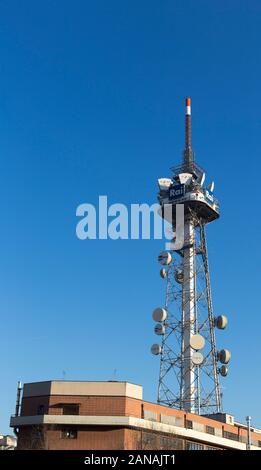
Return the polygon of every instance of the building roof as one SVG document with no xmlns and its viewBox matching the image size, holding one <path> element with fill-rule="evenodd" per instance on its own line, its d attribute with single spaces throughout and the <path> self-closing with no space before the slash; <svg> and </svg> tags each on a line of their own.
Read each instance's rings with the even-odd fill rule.
<svg viewBox="0 0 261 470">
<path fill-rule="evenodd" d="M 50 395 L 71 395 L 86 396 L 90 395 L 101 396 L 124 396 L 142 400 L 142 386 L 127 382 L 107 381 L 58 381 L 54 381 L 50 381 L 30 383 L 24 384 L 23 393 L 23 397 L 43 396 Z"/>
</svg>

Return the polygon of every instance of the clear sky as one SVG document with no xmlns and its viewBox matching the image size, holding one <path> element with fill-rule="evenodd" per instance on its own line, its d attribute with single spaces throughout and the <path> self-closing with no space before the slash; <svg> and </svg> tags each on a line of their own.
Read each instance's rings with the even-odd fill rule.
<svg viewBox="0 0 261 470">
<path fill-rule="evenodd" d="M 215 313 L 229 315 L 229 329 L 216 335 L 218 346 L 231 348 L 232 354 L 229 376 L 223 380 L 225 410 L 243 421 L 247 414 L 252 415 L 254 425 L 261 427 L 260 392 L 260 229 L 260 74 L 260 27 L 261 5 L 258 0 L 163 0 L 73 0 L 0 0 L 0 168 L 1 218 L 0 293 L 1 321 L 0 338 L 1 360 L 0 432 L 9 432 L 9 416 L 14 412 L 17 380 L 25 382 L 53 379 L 84 380 L 127 380 L 144 385 L 144 399 L 155 401 L 159 366 L 158 359 L 150 354 L 150 346 L 155 340 L 151 311 L 164 302 L 164 285 L 159 276 L 157 257 L 164 243 L 156 240 L 80 241 L 75 237 L 76 207 L 83 202 L 97 203 L 99 195 L 107 195 L 110 203 L 156 202 L 157 177 L 170 176 L 169 167 L 180 162 L 184 139 L 184 96 L 192 96 L 193 142 L 198 161 L 216 181 L 216 195 L 221 201 L 222 217 L 207 229 Z"/>
</svg>

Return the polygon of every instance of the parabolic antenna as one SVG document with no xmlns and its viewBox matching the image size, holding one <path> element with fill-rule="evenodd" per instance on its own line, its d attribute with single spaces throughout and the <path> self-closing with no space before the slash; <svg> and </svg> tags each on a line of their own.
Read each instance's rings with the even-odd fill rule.
<svg viewBox="0 0 261 470">
<path fill-rule="evenodd" d="M 155 334 L 160 335 L 164 335 L 165 333 L 165 326 L 159 323 L 158 322 L 155 326 L 154 330 Z"/>
<path fill-rule="evenodd" d="M 172 184 L 172 180 L 169 178 L 159 178 L 158 181 L 158 183 L 160 190 L 165 191 L 167 191 L 171 184 Z"/>
<path fill-rule="evenodd" d="M 157 322 L 164 322 L 166 320 L 167 316 L 167 311 L 163 308 L 156 308 L 153 312 L 153 320 Z"/>
<path fill-rule="evenodd" d="M 161 346 L 158 344 L 153 344 L 151 347 L 151 353 L 154 355 L 159 355 L 161 352 Z"/>
<path fill-rule="evenodd" d="M 228 362 L 229 362 L 231 358 L 231 354 L 229 350 L 225 349 L 223 349 L 218 352 L 218 360 L 223 364 L 228 364 Z"/>
<path fill-rule="evenodd" d="M 192 174 L 190 173 L 180 173 L 178 176 L 179 180 L 181 184 L 190 184 L 190 183 L 192 179 Z"/>
<path fill-rule="evenodd" d="M 181 270 L 179 270 L 175 272 L 175 278 L 176 282 L 180 284 L 183 283 L 184 279 L 183 271 Z"/>
<path fill-rule="evenodd" d="M 202 364 L 204 359 L 202 354 L 199 352 L 194 352 L 192 355 L 192 361 L 194 365 L 200 365 Z"/>
<path fill-rule="evenodd" d="M 205 341 L 204 337 L 198 334 L 194 334 L 190 339 L 190 345 L 193 349 L 198 350 L 203 349 L 205 345 Z"/>
<path fill-rule="evenodd" d="M 158 261 L 163 265 L 169 265 L 171 263 L 172 259 L 172 257 L 170 253 L 166 251 L 162 251 L 158 257 Z"/>
<path fill-rule="evenodd" d="M 220 374 L 224 377 L 226 377 L 228 374 L 228 367 L 224 365 L 222 365 L 219 369 Z"/>
<path fill-rule="evenodd" d="M 160 275 L 163 279 L 167 277 L 167 270 L 164 268 L 163 267 L 160 271 Z"/>
<path fill-rule="evenodd" d="M 221 315 L 215 318 L 215 325 L 217 328 L 222 330 L 225 329 L 228 323 L 228 318 L 226 316 L 222 315 Z"/>
</svg>

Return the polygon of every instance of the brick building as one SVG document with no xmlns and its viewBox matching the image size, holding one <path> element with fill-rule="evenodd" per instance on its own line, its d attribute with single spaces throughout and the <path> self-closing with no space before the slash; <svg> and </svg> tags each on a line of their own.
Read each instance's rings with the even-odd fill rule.
<svg viewBox="0 0 261 470">
<path fill-rule="evenodd" d="M 108 450 L 135 449 L 153 450 L 180 449 L 188 450 L 231 449 L 245 450 L 248 442 L 248 431 L 246 425 L 234 422 L 234 418 L 226 414 L 213 415 L 206 417 L 193 414 L 144 401 L 142 397 L 142 386 L 124 382 L 97 382 L 47 381 L 43 382 L 29 383 L 24 385 L 22 399 L 18 415 L 11 417 L 11 424 L 18 438 L 18 449 L 81 450 L 91 450 L 104 449 Z M 261 430 L 251 428 L 251 449 L 261 450 Z"/>
</svg>

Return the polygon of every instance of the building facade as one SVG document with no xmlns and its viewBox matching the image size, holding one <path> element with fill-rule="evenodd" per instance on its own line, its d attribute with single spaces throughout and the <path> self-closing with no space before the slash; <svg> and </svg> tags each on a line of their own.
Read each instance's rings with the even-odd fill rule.
<svg viewBox="0 0 261 470">
<path fill-rule="evenodd" d="M 78 450 L 193 450 L 219 450 L 232 449 L 245 450 L 250 445 L 251 450 L 261 450 L 261 430 L 252 428 L 250 433 L 245 425 L 235 422 L 233 416 L 222 413 L 211 416 L 200 416 L 164 406 L 144 401 L 142 397 L 142 387 L 126 382 L 93 382 L 48 381 L 44 382 L 29 383 L 24 385 L 21 403 L 17 409 L 16 415 L 11 417 L 11 423 L 18 440 L 17 449 Z"/>
</svg>

